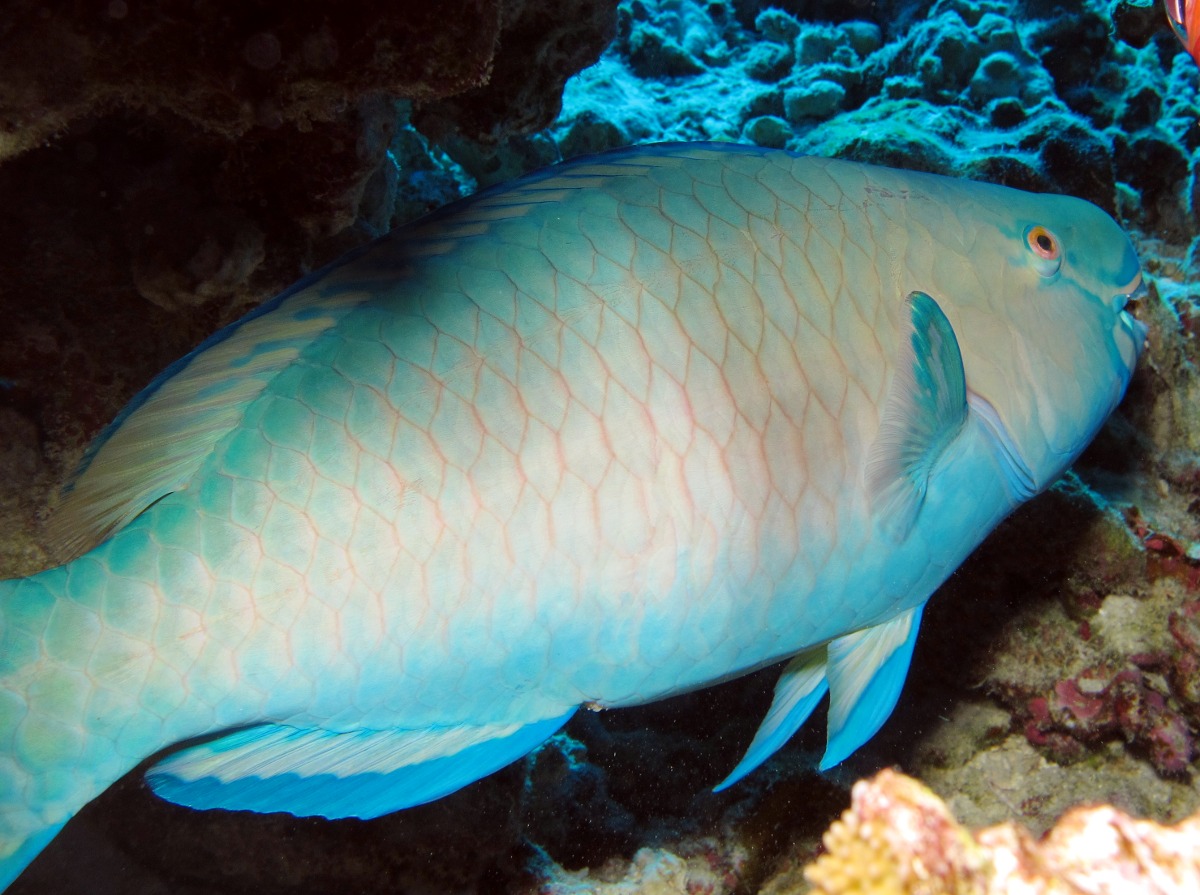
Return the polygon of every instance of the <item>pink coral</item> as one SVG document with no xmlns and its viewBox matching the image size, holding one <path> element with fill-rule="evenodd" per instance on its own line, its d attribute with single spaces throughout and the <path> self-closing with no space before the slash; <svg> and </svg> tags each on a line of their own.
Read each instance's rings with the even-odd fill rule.
<svg viewBox="0 0 1200 895">
<path fill-rule="evenodd" d="M 1154 689 L 1140 668 L 1128 667 L 1115 673 L 1101 665 L 1087 670 L 1076 677 L 1058 682 L 1047 696 L 1034 697 L 1027 705 L 1029 718 L 1024 730 L 1030 742 L 1062 763 L 1082 758 L 1086 747 L 1119 736 L 1134 748 L 1146 754 L 1158 772 L 1167 776 L 1185 774 L 1196 751 L 1193 733 L 1183 715 L 1169 707 L 1163 694 Z M 1165 664 L 1165 658 L 1154 656 L 1134 657 L 1149 667 Z"/>
<path fill-rule="evenodd" d="M 1196 554 L 1196 545 L 1189 545 L 1166 533 L 1154 530 L 1135 508 L 1126 512 L 1126 522 L 1133 534 L 1140 540 L 1148 555 L 1147 573 L 1151 580 L 1168 576 L 1181 581 L 1188 590 L 1200 590 L 1200 558 Z"/>
<path fill-rule="evenodd" d="M 1200 813 L 1171 828 L 1133 818 L 1110 806 L 1072 809 L 1040 841 L 1012 822 L 988 828 L 974 835 L 956 822 L 946 805 L 922 783 L 887 769 L 869 780 L 858 781 L 852 791 L 852 805 L 824 836 L 825 853 L 804 871 L 816 895 L 1044 895 L 1175 895 L 1200 891 Z"/>
</svg>

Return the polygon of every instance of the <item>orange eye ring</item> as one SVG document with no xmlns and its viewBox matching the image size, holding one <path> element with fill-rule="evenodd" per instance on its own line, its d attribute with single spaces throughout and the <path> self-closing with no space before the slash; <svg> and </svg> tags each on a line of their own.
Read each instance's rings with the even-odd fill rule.
<svg viewBox="0 0 1200 895">
<path fill-rule="evenodd" d="M 1027 234 L 1027 242 L 1031 250 L 1041 258 L 1050 261 L 1058 260 L 1060 256 L 1060 250 L 1058 241 L 1051 232 L 1041 225 L 1031 227 Z"/>
<path fill-rule="evenodd" d="M 1062 252 L 1061 245 L 1057 237 L 1045 227 L 1040 225 L 1028 227 L 1025 234 L 1026 245 L 1033 254 L 1034 258 L 1034 267 L 1041 276 L 1050 277 L 1057 273 L 1062 263 Z"/>
</svg>

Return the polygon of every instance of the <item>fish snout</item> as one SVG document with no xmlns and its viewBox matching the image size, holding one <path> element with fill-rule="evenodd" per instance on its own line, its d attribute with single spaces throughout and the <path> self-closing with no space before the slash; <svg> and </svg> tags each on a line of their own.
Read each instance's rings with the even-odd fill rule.
<svg viewBox="0 0 1200 895">
<path fill-rule="evenodd" d="M 1114 335 L 1128 374 L 1132 375 L 1132 370 L 1146 345 L 1149 331 L 1148 326 L 1135 316 L 1145 304 L 1144 300 L 1148 295 L 1148 290 L 1140 271 L 1127 287 L 1116 293 L 1111 300 L 1116 316 Z"/>
</svg>

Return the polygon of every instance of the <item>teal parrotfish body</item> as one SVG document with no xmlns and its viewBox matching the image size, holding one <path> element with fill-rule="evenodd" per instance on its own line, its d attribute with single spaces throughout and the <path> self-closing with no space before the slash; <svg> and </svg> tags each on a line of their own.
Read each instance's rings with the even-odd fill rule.
<svg viewBox="0 0 1200 895">
<path fill-rule="evenodd" d="M 147 387 L 91 449 L 51 531 L 75 560 L 31 577 L 0 583 L 0 884 L 7 885 L 77 810 L 147 756 L 184 740 L 209 739 L 166 755 L 147 774 L 154 791 L 183 805 L 368 818 L 438 798 L 525 755 L 584 705 L 609 709 L 659 699 L 787 659 L 772 708 L 727 786 L 767 759 L 830 693 L 827 767 L 870 739 L 896 704 L 926 599 L 1006 514 L 1061 475 L 1123 396 L 1146 333 L 1125 307 L 1141 276 L 1129 239 L 1104 212 L 1082 200 L 738 145 L 668 144 L 631 148 L 560 165 L 477 195 L 382 238 L 214 336 Z"/>
</svg>

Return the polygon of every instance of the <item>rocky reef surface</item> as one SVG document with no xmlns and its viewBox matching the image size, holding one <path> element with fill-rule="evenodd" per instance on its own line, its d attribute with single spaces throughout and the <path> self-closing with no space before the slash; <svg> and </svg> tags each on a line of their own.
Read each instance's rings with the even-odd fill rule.
<svg viewBox="0 0 1200 895">
<path fill-rule="evenodd" d="M 1166 825 L 1194 813 L 1200 720 L 1200 390 L 1197 379 L 1197 169 L 1200 69 L 1179 49 L 1156 4 L 974 0 L 858 3 L 665 0 L 570 4 L 463 0 L 453 15 L 405 21 L 404 4 L 381 18 L 348 3 L 345 22 L 326 21 L 302 3 L 286 25 L 267 12 L 176 22 L 139 22 L 139 7 L 114 0 L 101 12 L 81 3 L 69 15 L 22 3 L 0 31 L 0 433 L 0 575 L 26 574 L 49 563 L 39 520 L 88 438 L 161 368 L 221 323 L 345 248 L 466 192 L 565 157 L 655 138 L 737 140 L 1080 195 L 1111 211 L 1133 235 L 1149 278 L 1141 315 L 1152 327 L 1150 345 L 1123 405 L 1066 480 L 1007 521 L 930 602 L 902 703 L 879 736 L 831 774 L 815 773 L 824 732 L 813 722 L 764 767 L 727 793 L 708 791 L 737 760 L 770 702 L 774 670 L 639 710 L 581 715 L 533 758 L 436 803 L 369 823 L 191 811 L 154 800 L 132 774 L 83 811 L 13 892 L 292 892 L 297 891 L 800 892 L 826 826 L 847 806 L 851 783 L 892 764 L 921 779 L 971 828 L 1017 820 L 1040 836 L 1070 806 L 1093 800 Z M 50 54 L 73 63 L 35 78 L 25 73 Z M 207 66 L 169 65 L 184 55 Z"/>
</svg>

